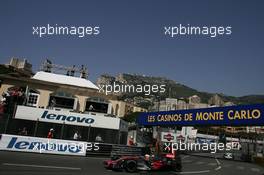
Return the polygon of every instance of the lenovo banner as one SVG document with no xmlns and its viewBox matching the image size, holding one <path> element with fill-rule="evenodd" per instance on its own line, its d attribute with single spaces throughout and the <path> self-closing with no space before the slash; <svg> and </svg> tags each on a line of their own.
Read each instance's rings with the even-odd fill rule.
<svg viewBox="0 0 264 175">
<path fill-rule="evenodd" d="M 69 141 L 65 140 L 53 139 L 42 138 L 34 137 L 22 136 L 3 134 L 1 135 L 0 144 L 0 150 L 16 151 L 23 152 L 27 152 L 55 154 L 70 155 L 84 156 L 86 155 L 86 151 L 87 143 L 85 142 Z"/>
<path fill-rule="evenodd" d="M 46 122 L 63 124 L 63 123 L 71 125 L 88 126 L 101 128 L 112 129 L 119 129 L 120 120 L 119 118 L 107 117 L 100 115 L 83 114 L 64 111 L 60 111 L 48 109 L 35 108 L 23 106 L 17 106 L 16 114 L 15 114 L 14 118 L 18 119 L 31 120 L 35 121 L 38 120 L 42 122 Z"/>
</svg>

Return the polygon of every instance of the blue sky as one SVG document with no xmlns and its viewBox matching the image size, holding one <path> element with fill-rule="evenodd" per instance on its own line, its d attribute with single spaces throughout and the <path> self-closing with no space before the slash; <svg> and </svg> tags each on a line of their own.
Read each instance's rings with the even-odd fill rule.
<svg viewBox="0 0 264 175">
<path fill-rule="evenodd" d="M 263 47 L 264 39 L 264 2 L 259 0 L 221 0 L 216 1 L 208 0 L 188 0 L 184 1 L 170 0 L 129 0 L 68 1 L 56 0 L 36 1 L 5 0 L 0 2 L 0 63 L 6 63 L 13 56 L 27 59 L 33 64 L 36 71 L 44 59 L 49 57 L 55 64 L 78 65 L 84 64 L 89 68 L 90 78 L 94 82 L 98 76 L 104 73 L 115 74 L 124 72 L 166 77 L 202 91 L 215 92 L 238 96 L 253 94 L 264 94 L 264 83 L 263 79 L 264 71 L 264 51 Z M 232 26 L 232 35 L 214 38 L 198 36 L 190 36 L 171 38 L 164 36 L 164 26 L 176 26 L 180 24 L 189 24 L 197 26 Z M 32 26 L 41 26 L 46 24 L 73 26 L 100 26 L 100 35 L 93 37 L 87 37 L 83 38 L 62 36 L 52 36 L 41 38 L 32 35 Z"/>
</svg>

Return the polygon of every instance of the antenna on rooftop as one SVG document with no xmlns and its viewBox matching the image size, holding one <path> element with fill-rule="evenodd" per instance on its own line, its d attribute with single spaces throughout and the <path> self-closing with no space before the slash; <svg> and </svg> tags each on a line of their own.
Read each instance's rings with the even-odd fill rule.
<svg viewBox="0 0 264 175">
<path fill-rule="evenodd" d="M 41 65 L 40 70 L 45 72 L 54 73 L 59 73 L 64 74 L 68 76 L 76 76 L 76 75 L 80 77 L 81 78 L 87 79 L 88 75 L 88 70 L 86 66 L 82 65 L 80 66 L 82 67 L 78 67 L 74 65 L 72 66 L 66 66 L 52 63 L 49 59 L 46 59 Z"/>
</svg>

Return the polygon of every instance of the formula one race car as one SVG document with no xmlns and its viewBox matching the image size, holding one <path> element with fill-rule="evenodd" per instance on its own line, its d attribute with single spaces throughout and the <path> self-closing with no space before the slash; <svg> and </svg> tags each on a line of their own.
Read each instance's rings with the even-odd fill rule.
<svg viewBox="0 0 264 175">
<path fill-rule="evenodd" d="M 106 160 L 103 162 L 105 168 L 118 171 L 122 171 L 124 170 L 131 173 L 138 171 L 149 171 L 162 170 L 181 171 L 182 168 L 180 156 L 172 156 L 168 154 L 164 154 L 160 156 L 150 156 L 147 158 L 143 156 L 128 156 L 114 157 L 110 160 Z"/>
</svg>

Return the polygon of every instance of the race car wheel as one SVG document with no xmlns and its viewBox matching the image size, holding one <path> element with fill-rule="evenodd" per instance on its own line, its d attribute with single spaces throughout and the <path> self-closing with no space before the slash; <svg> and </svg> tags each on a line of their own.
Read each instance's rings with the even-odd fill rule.
<svg viewBox="0 0 264 175">
<path fill-rule="evenodd" d="M 132 173 L 137 171 L 137 162 L 133 160 L 129 160 L 124 163 L 124 168 L 127 172 Z"/>
</svg>

